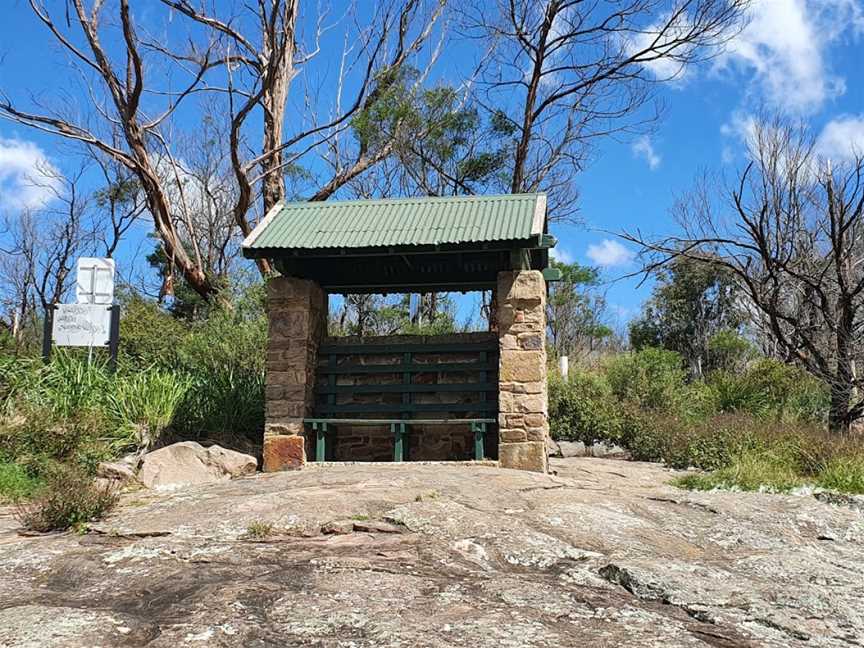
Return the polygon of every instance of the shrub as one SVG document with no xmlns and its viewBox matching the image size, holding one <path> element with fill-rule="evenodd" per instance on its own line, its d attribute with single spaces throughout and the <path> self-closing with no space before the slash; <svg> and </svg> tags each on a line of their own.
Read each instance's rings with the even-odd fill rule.
<svg viewBox="0 0 864 648">
<path fill-rule="evenodd" d="M 717 332 L 708 342 L 708 352 L 711 369 L 733 372 L 741 372 L 752 359 L 756 356 L 756 352 L 750 342 L 741 336 L 735 331 L 728 329 Z"/>
<path fill-rule="evenodd" d="M 25 404 L 15 415 L 0 418 L 0 461 L 15 462 L 24 468 L 31 476 L 38 477 L 54 462 L 74 463 L 92 472 L 98 462 L 109 458 L 112 454 L 111 449 L 104 439 L 109 425 L 99 411 L 85 412 L 66 418 L 55 415 L 50 409 Z"/>
<path fill-rule="evenodd" d="M 30 501 L 21 501 L 16 507 L 15 516 L 24 527 L 32 531 L 45 532 L 77 527 L 98 519 L 110 510 L 117 503 L 117 494 L 113 489 L 96 484 L 91 477 L 81 470 L 68 466 L 58 465 L 48 473 L 45 484 Z"/>
<path fill-rule="evenodd" d="M 647 409 L 670 409 L 678 403 L 684 386 L 685 372 L 682 367 L 682 358 L 677 352 L 649 347 L 635 353 L 618 356 L 608 363 L 606 376 L 614 396 L 623 402 L 630 402 Z"/>
<path fill-rule="evenodd" d="M 587 443 L 601 441 L 620 442 L 622 428 L 619 407 L 615 402 L 610 389 L 602 376 L 588 372 L 574 371 L 566 381 L 553 373 L 549 382 L 549 406 L 550 428 L 553 438 L 559 439 L 578 440 Z"/>
</svg>

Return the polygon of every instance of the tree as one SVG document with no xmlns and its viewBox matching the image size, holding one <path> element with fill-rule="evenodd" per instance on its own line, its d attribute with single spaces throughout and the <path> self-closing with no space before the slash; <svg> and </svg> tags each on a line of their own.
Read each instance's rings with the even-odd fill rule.
<svg viewBox="0 0 864 648">
<path fill-rule="evenodd" d="M 651 346 L 677 351 L 688 364 L 691 376 L 700 378 L 711 363 L 711 342 L 720 331 L 737 330 L 742 323 L 742 314 L 738 300 L 739 292 L 733 274 L 721 266 L 696 263 L 684 257 L 675 260 L 658 270 L 652 296 L 645 306 L 641 317 L 632 321 L 629 326 L 630 345 L 637 350 Z"/>
<path fill-rule="evenodd" d="M 255 203 L 256 186 L 261 185 L 262 213 L 267 214 L 285 195 L 284 176 L 313 151 L 324 158 L 330 167 L 327 176 L 315 186 L 306 187 L 309 200 L 324 200 L 392 154 L 392 139 L 379 138 L 374 147 L 359 137 L 357 147 L 347 149 L 343 135 L 364 115 L 387 109 L 416 56 L 428 40 L 444 8 L 445 0 L 437 0 L 428 13 L 420 0 L 390 1 L 378 5 L 365 25 L 353 10 L 346 17 L 346 23 L 356 25 L 356 31 L 345 30 L 346 47 L 341 57 L 335 105 L 325 109 L 309 89 L 301 101 L 307 112 L 288 115 L 293 80 L 320 52 L 326 14 L 320 15 L 311 42 L 305 45 L 300 37 L 299 0 L 282 0 L 234 5 L 220 12 L 210 12 L 188 0 L 160 0 L 165 5 L 179 12 L 205 31 L 204 43 L 214 43 L 231 71 L 220 83 L 207 89 L 227 96 L 230 119 L 230 144 L 232 167 L 239 190 L 232 214 L 244 237 L 250 233 L 254 224 L 248 215 Z M 162 49 L 174 61 L 196 61 L 205 45 L 196 45 L 188 53 Z M 261 145 L 252 148 L 244 132 L 260 114 Z M 270 271 L 268 260 L 256 261 L 264 275 Z M 356 87 L 349 99 L 343 96 L 349 86 Z M 359 78 L 349 79 L 348 74 L 356 69 Z M 422 82 L 423 73 L 415 81 Z M 438 57 L 434 54 L 429 65 Z"/>
<path fill-rule="evenodd" d="M 634 233 L 626 237 L 642 245 L 648 272 L 680 259 L 731 272 L 742 289 L 748 321 L 772 338 L 783 360 L 799 365 L 830 387 L 829 428 L 844 433 L 864 412 L 857 367 L 862 359 L 861 339 L 864 301 L 864 157 L 857 155 L 837 166 L 815 154 L 813 137 L 805 128 L 777 119 L 756 123 L 748 147 L 749 161 L 734 184 L 721 192 L 727 203 L 716 203 L 711 186 L 704 183 L 678 204 L 677 214 L 682 234 L 653 241 Z"/>
<path fill-rule="evenodd" d="M 653 103 L 655 86 L 679 75 L 687 65 L 716 53 L 740 26 L 742 13 L 750 0 L 606 0 L 600 3 L 577 0 L 497 0 L 472 3 L 462 14 L 462 28 L 466 36 L 484 43 L 479 79 L 479 101 L 494 120 L 512 130 L 511 147 L 503 189 L 512 193 L 542 191 L 550 193 L 550 213 L 558 219 L 574 213 L 574 176 L 581 170 L 596 138 L 652 120 L 660 106 L 654 105 L 654 114 L 641 111 Z"/>
<path fill-rule="evenodd" d="M 287 0 L 252 3 L 229 2 L 219 5 L 219 13 L 205 13 L 205 4 L 182 0 L 162 0 L 162 6 L 191 20 L 185 52 L 174 51 L 176 27 L 160 26 L 168 36 L 154 37 L 134 19 L 129 0 L 69 0 L 65 19 L 57 20 L 41 0 L 29 0 L 30 7 L 86 85 L 83 114 L 73 112 L 68 104 L 53 109 L 34 99 L 29 109 L 0 92 L 0 117 L 75 142 L 124 166 L 140 189 L 167 262 L 203 300 L 211 300 L 224 284 L 210 274 L 204 258 L 196 252 L 197 233 L 189 231 L 189 218 L 174 200 L 188 170 L 176 149 L 183 114 L 195 114 L 190 102 L 218 98 L 220 114 L 227 115 L 228 149 L 236 187 L 231 212 L 236 226 L 245 237 L 255 224 L 255 211 L 262 215 L 285 196 L 284 177 L 303 160 L 312 156 L 325 160 L 326 175 L 311 191 L 311 199 L 323 200 L 391 154 L 393 145 L 386 141 L 375 147 L 345 147 L 343 141 L 355 115 L 374 108 L 430 37 L 444 4 L 437 1 L 428 13 L 418 0 L 384 2 L 365 22 L 352 12 L 344 17 L 346 47 L 341 58 L 334 106 L 322 105 L 309 86 L 296 102 L 297 114 L 288 114 L 290 87 L 300 68 L 317 55 L 326 15 L 321 14 L 311 44 L 306 48 L 298 35 L 299 1 Z M 250 145 L 251 137 L 262 138 L 260 147 Z M 265 274 L 271 270 L 265 260 L 258 267 Z M 260 195 L 264 210 L 255 210 Z M 295 129 L 286 134 L 286 122 Z"/>
<path fill-rule="evenodd" d="M 9 320 L 7 326 L 17 344 L 25 327 L 35 328 L 40 315 L 50 306 L 58 303 L 67 296 L 74 282 L 72 274 L 77 257 L 95 246 L 97 228 L 94 224 L 93 199 L 82 188 L 82 178 L 87 170 L 87 164 L 82 164 L 73 172 L 66 174 L 46 163 L 37 169 L 29 181 L 45 190 L 46 200 L 44 205 L 20 210 L 6 216 L 3 229 L 8 246 L 0 250 L 0 295 L 7 311 Z"/>
<path fill-rule="evenodd" d="M 148 210 L 163 247 L 191 287 L 203 297 L 208 298 L 216 291 L 204 270 L 190 257 L 182 244 L 175 222 L 172 218 L 169 196 L 159 172 L 159 162 L 170 149 L 161 127 L 196 87 L 207 70 L 217 62 L 211 61 L 209 51 L 204 53 L 193 67 L 181 71 L 187 78 L 182 89 L 173 91 L 169 80 L 168 88 L 156 87 L 147 75 L 142 51 L 145 47 L 138 35 L 128 0 L 118 0 L 119 34 L 104 22 L 105 4 L 97 0 L 88 7 L 83 0 L 70 0 L 69 4 L 75 17 L 78 31 L 71 27 L 71 21 L 65 19 L 66 29 L 52 17 L 46 6 L 37 0 L 29 0 L 32 10 L 70 59 L 88 85 L 88 94 L 94 104 L 89 116 L 70 116 L 68 110 L 21 109 L 4 94 L 0 94 L 0 115 L 15 122 L 80 143 L 121 163 L 133 173 L 145 196 Z M 114 43 L 118 51 L 109 51 L 104 42 Z M 153 97 L 162 97 L 161 107 L 151 102 Z"/>
<path fill-rule="evenodd" d="M 599 282 L 598 270 L 577 263 L 567 264 L 553 259 L 550 264 L 561 271 L 562 277 L 560 281 L 550 284 L 547 305 L 547 320 L 552 346 L 557 355 L 574 356 L 593 352 L 605 340 L 612 336 L 612 329 L 602 322 L 606 306 L 605 299 L 597 290 Z"/>
</svg>

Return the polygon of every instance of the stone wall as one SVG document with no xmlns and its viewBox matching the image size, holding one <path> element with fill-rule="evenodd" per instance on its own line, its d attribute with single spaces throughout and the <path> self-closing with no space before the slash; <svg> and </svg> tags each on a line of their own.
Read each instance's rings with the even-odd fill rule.
<svg viewBox="0 0 864 648">
<path fill-rule="evenodd" d="M 499 370 L 499 459 L 502 467 L 545 472 L 547 468 L 548 406 L 545 340 L 546 328 L 546 288 L 545 281 L 540 270 L 499 272 L 497 292 L 498 330 L 500 349 Z"/>
<path fill-rule="evenodd" d="M 269 279 L 267 286 L 268 338 L 266 364 L 265 423 L 263 457 L 263 468 L 267 472 L 301 467 L 306 459 L 303 418 L 311 414 L 313 404 L 318 345 L 326 332 L 327 296 L 315 282 L 287 277 Z"/>
</svg>

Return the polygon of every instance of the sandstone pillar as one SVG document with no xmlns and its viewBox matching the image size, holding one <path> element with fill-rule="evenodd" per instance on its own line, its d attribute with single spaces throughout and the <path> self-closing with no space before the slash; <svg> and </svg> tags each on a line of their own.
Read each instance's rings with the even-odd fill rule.
<svg viewBox="0 0 864 648">
<path fill-rule="evenodd" d="M 534 270 L 500 272 L 498 276 L 497 293 L 498 332 L 500 353 L 499 373 L 499 460 L 502 467 L 545 472 L 547 468 L 548 409 L 547 396 L 547 373 L 545 344 L 546 324 L 546 285 L 541 272 Z"/>
<path fill-rule="evenodd" d="M 311 414 L 313 404 L 318 345 L 326 332 L 327 296 L 315 282 L 287 277 L 276 277 L 267 282 L 268 341 L 266 365 L 265 420 L 263 455 L 263 469 L 268 472 L 302 467 L 306 460 L 303 418 Z"/>
</svg>

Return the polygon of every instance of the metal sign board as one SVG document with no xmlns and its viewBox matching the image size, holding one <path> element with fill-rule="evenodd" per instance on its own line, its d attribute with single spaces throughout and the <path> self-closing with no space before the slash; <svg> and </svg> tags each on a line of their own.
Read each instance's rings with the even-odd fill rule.
<svg viewBox="0 0 864 648">
<path fill-rule="evenodd" d="M 109 304 L 113 302 L 114 289 L 115 261 L 110 258 L 80 257 L 77 264 L 76 300 L 78 304 Z"/>
<path fill-rule="evenodd" d="M 57 304 L 54 310 L 52 340 L 58 346 L 99 347 L 109 346 L 111 334 L 111 307 L 97 304 Z"/>
</svg>

